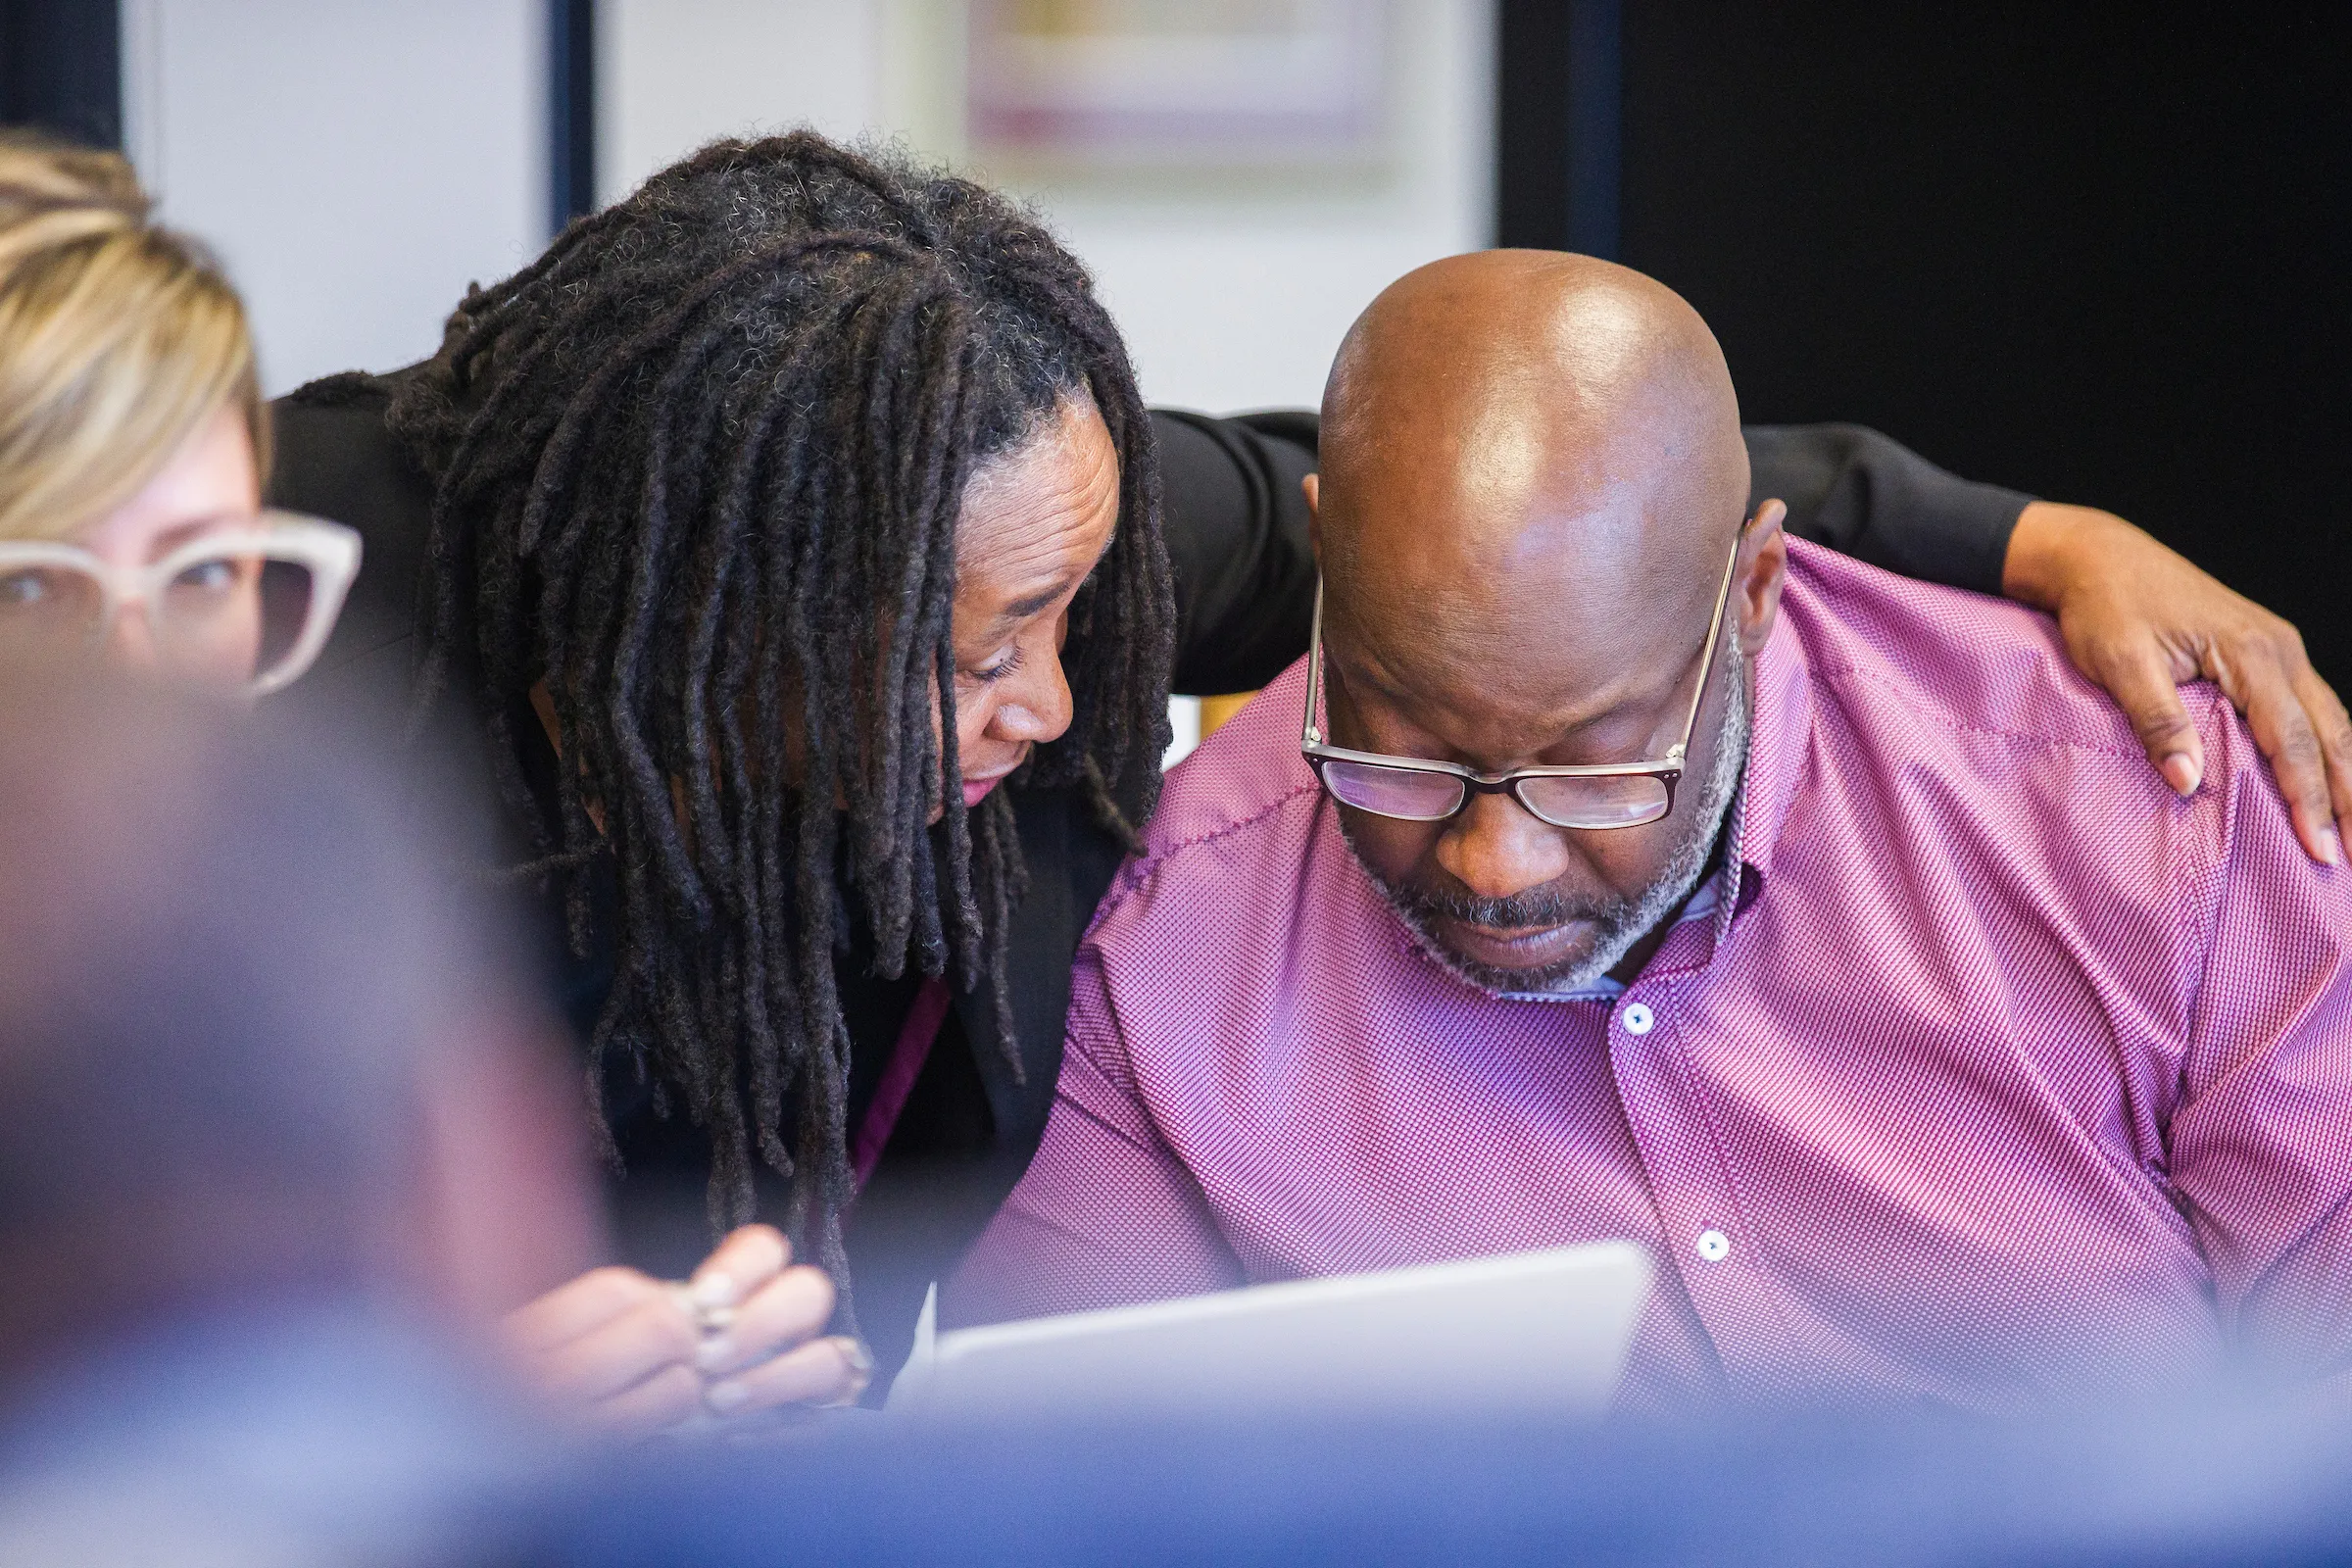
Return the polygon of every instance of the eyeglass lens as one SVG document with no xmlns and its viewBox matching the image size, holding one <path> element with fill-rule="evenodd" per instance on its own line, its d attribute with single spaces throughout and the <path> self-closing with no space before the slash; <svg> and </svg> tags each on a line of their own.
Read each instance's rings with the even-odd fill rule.
<svg viewBox="0 0 2352 1568">
<path fill-rule="evenodd" d="M 1666 783 L 1653 774 L 1582 776 L 1540 776 L 1519 780 L 1514 790 L 1522 805 L 1541 819 L 1557 826 L 1592 829 L 1628 827 L 1662 818 L 1671 807 Z"/>
<path fill-rule="evenodd" d="M 96 626 L 103 612 L 105 594 L 97 579 L 74 566 L 44 564 L 0 569 L 0 639 L 13 646 L 87 637 Z"/>
<path fill-rule="evenodd" d="M 1463 779 L 1446 773 L 1397 768 L 1339 760 L 1324 760 L 1320 767 L 1326 789 L 1342 803 L 1376 814 L 1408 820 L 1439 820 L 1452 815 L 1462 805 L 1466 788 Z"/>
<path fill-rule="evenodd" d="M 1656 775 L 1542 775 L 1519 780 L 1513 790 L 1521 805 L 1537 817 L 1554 826 L 1585 829 L 1622 828 L 1656 820 L 1667 814 L 1671 802 L 1666 783 Z M 1454 814 L 1463 804 L 1468 785 L 1455 774 L 1326 759 L 1320 767 L 1325 788 L 1343 804 L 1377 814 L 1414 821 L 1442 820 Z"/>
<path fill-rule="evenodd" d="M 208 682 L 243 684 L 267 679 L 285 664 L 298 647 L 318 600 L 316 575 L 310 564 L 254 552 L 236 552 L 191 562 L 156 589 L 145 608 L 148 634 L 159 662 L 173 673 Z M 74 565 L 44 564 L 0 567 L 0 651 L 45 651 L 105 638 L 106 591 L 96 576 Z"/>
</svg>

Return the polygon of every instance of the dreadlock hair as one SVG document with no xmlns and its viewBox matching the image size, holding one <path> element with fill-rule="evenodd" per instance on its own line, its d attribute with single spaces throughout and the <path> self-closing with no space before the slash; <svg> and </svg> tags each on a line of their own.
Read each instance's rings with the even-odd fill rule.
<svg viewBox="0 0 2352 1568">
<path fill-rule="evenodd" d="M 1027 877 L 1004 789 L 966 814 L 957 767 L 951 624 L 959 505 L 975 468 L 1046 429 L 1066 398 L 1092 396 L 1121 460 L 1115 540 L 1073 606 L 1065 654 L 1075 716 L 1061 740 L 1037 748 L 1017 785 L 1077 789 L 1106 824 L 1148 809 L 1157 788 L 1175 616 L 1150 427 L 1123 346 L 1082 265 L 1005 197 L 888 152 L 855 152 L 803 131 L 762 141 L 718 141 L 651 178 L 625 202 L 572 223 L 538 262 L 493 288 L 469 290 L 433 364 L 396 391 L 389 421 L 435 486 L 423 597 L 429 635 L 417 692 L 420 722 L 461 673 L 477 686 L 503 792 L 537 835 L 532 871 L 565 877 L 573 948 L 588 952 L 587 870 L 608 857 L 617 885 L 613 984 L 591 1038 L 590 1085 L 616 1050 L 650 1077 L 661 1113 L 680 1102 L 710 1140 L 713 1229 L 751 1218 L 757 1162 L 789 1179 L 788 1230 L 846 1284 L 839 1215 L 851 1193 L 845 1121 L 850 1039 L 835 987 L 835 957 L 862 922 L 889 976 L 918 972 L 993 987 L 998 1047 L 1019 1071 L 1005 976 L 1009 915 Z M 543 681 L 563 751 L 551 808 L 525 782 L 529 692 Z"/>
</svg>

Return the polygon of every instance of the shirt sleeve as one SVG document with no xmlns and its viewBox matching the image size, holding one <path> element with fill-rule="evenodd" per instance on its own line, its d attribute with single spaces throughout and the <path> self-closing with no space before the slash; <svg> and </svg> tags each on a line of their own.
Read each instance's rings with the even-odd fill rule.
<svg viewBox="0 0 2352 1568">
<path fill-rule="evenodd" d="M 1315 416 L 1298 411 L 1222 418 L 1162 409 L 1152 413 L 1162 479 L 1162 527 L 1175 578 L 1178 617 L 1174 689 L 1189 695 L 1215 695 L 1262 688 L 1306 650 L 1315 579 L 1301 478 L 1315 469 Z"/>
<path fill-rule="evenodd" d="M 1159 1135 L 1138 1092 L 1097 956 L 1083 948 L 1076 964 L 1063 1061 L 1053 1109 L 1039 1151 L 1019 1184 L 941 1296 L 941 1328 L 1118 1305 L 1238 1287 L 1245 1275 L 1189 1169 Z"/>
<path fill-rule="evenodd" d="M 1848 423 L 1744 427 L 1751 465 L 1750 508 L 1775 497 L 1788 506 L 1788 532 L 1908 577 L 1999 596 L 2008 544 L 2021 511 L 2033 498 L 2016 491 L 1958 478 L 1877 431 Z"/>
<path fill-rule="evenodd" d="M 2299 1382 L 2343 1378 L 2352 1368 L 2352 869 L 2315 867 L 2303 854 L 2276 789 L 2242 727 L 2226 718 L 2208 729 L 2208 754 L 2229 764 L 2206 786 L 2228 788 L 2223 857 L 2181 1074 L 2181 1098 L 2168 1126 L 2169 1176 L 2194 1225 L 2214 1279 L 2223 1325 L 2258 1371 Z"/>
</svg>

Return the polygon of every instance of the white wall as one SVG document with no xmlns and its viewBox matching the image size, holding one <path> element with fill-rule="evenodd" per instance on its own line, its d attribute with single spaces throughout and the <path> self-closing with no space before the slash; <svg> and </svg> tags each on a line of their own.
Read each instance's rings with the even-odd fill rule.
<svg viewBox="0 0 2352 1568">
<path fill-rule="evenodd" d="M 211 241 L 243 291 L 254 317 L 267 389 L 273 394 L 338 369 L 390 368 L 429 354 L 468 280 L 493 281 L 536 255 L 546 239 L 545 7 L 541 0 L 122 0 L 126 143 L 168 220 Z"/>
<path fill-rule="evenodd" d="M 1343 176 L 1303 176 L 1287 183 L 1264 176 L 1227 190 L 1190 194 L 1124 191 L 1075 182 L 1043 185 L 1036 192 L 1068 243 L 1095 270 L 1101 291 L 1127 337 L 1148 396 L 1156 402 L 1219 411 L 1318 403 L 1329 363 L 1347 326 L 1382 287 L 1425 261 L 1492 244 L 1493 11 L 1491 4 L 1401 0 L 1396 9 L 1399 63 L 1395 172 L 1364 185 Z"/>
<path fill-rule="evenodd" d="M 1392 0 L 1396 60 L 1395 152 L 1384 172 L 1176 181 L 1163 177 L 1067 179 L 1024 187 L 1090 267 L 1135 356 L 1145 394 L 1155 402 L 1218 411 L 1316 404 L 1329 362 L 1347 325 L 1380 288 L 1416 265 L 1492 242 L 1494 0 Z M 962 163 L 958 0 L 601 0 L 598 43 L 600 200 L 611 200 L 710 138 L 810 125 L 834 137 L 883 136 Z M 1171 764 L 1198 740 L 1199 704 L 1177 698 Z"/>
<path fill-rule="evenodd" d="M 1068 179 L 1027 186 L 1076 252 L 1088 261 L 1135 354 L 1147 395 L 1159 402 L 1218 410 L 1315 403 L 1330 357 L 1348 323 L 1380 287 L 1420 262 L 1488 244 L 1491 225 L 1494 0 L 1395 0 L 1398 99 L 1393 167 L 1379 174 L 1258 175 L 1206 183 L 1144 177 Z M 600 40 L 600 184 L 609 199 L 710 137 L 809 123 L 834 136 L 886 135 L 953 159 L 961 153 L 953 40 L 961 28 L 953 0 L 604 0 Z"/>
<path fill-rule="evenodd" d="M 882 12 L 872 0 L 601 0 L 597 8 L 598 200 L 603 205 L 623 196 L 651 173 L 713 137 L 809 124 L 831 136 L 854 138 L 875 122 L 881 86 Z"/>
<path fill-rule="evenodd" d="M 132 153 L 171 219 L 215 242 L 252 303 L 271 391 L 348 367 L 387 368 L 426 354 L 466 282 L 503 276 L 540 249 L 546 217 L 543 0 L 123 0 L 126 113 Z M 1148 394 L 1158 401 L 1219 410 L 1314 402 L 1338 335 L 1379 286 L 1421 261 L 1486 244 L 1490 225 L 1494 0 L 1394 0 L 1399 67 L 1396 157 L 1387 172 L 1192 183 L 1062 179 L 1030 188 L 1074 248 L 1089 261 L 1135 352 Z M 961 153 L 955 0 L 605 0 L 600 9 L 600 186 L 608 199 L 712 135 L 810 123 L 835 136 L 883 133 L 950 158 Z"/>
</svg>

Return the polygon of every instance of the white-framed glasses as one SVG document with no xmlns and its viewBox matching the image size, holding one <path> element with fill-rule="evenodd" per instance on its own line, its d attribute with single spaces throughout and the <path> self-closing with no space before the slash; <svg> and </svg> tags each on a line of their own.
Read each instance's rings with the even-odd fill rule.
<svg viewBox="0 0 2352 1568">
<path fill-rule="evenodd" d="M 361 563 L 360 535 L 341 524 L 286 512 L 265 511 L 248 524 L 199 537 L 153 564 L 131 566 L 112 564 L 76 546 L 41 541 L 0 541 L 0 660 L 103 645 L 127 612 L 140 612 L 158 668 L 172 677 L 229 687 L 258 697 L 280 690 L 311 668 L 327 640 Z"/>
</svg>

